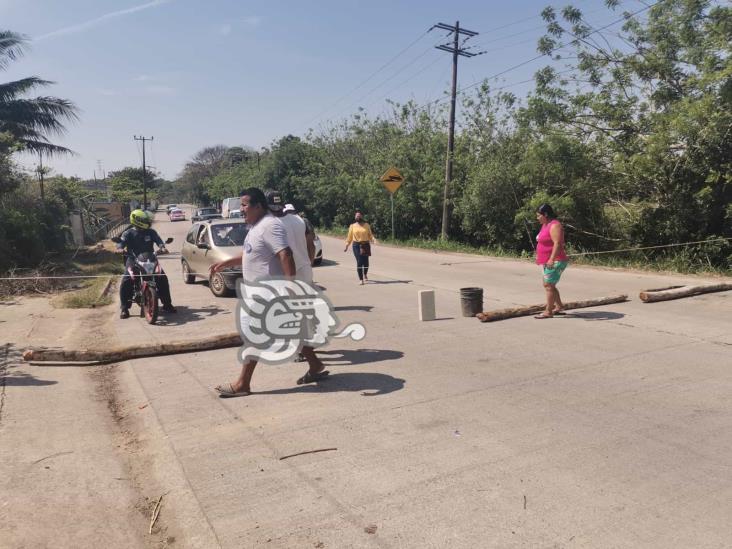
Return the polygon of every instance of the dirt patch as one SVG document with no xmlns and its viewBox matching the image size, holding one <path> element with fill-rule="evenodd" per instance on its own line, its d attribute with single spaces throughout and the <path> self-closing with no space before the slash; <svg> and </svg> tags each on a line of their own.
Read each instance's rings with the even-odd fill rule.
<svg viewBox="0 0 732 549">
<path fill-rule="evenodd" d="M 6 392 L 8 384 L 12 383 L 12 378 L 17 380 L 17 377 L 29 377 L 24 373 L 19 375 L 15 372 L 11 370 L 11 366 L 16 366 L 21 363 L 21 352 L 11 342 L 0 346 L 0 424 L 2 424 L 4 405 L 5 407 Z"/>
<path fill-rule="evenodd" d="M 116 445 L 125 465 L 125 474 L 118 480 L 129 483 L 137 496 L 134 507 L 139 514 L 139 527 L 143 529 L 147 540 L 146 547 L 160 549 L 173 546 L 179 535 L 174 525 L 174 518 L 166 515 L 165 500 L 164 496 L 161 506 L 160 514 L 152 530 L 152 534 L 148 534 L 150 520 L 158 499 L 167 492 L 166 487 L 160 485 L 151 473 L 152 467 L 152 459 L 148 452 L 143 429 L 137 416 L 138 406 L 126 400 L 119 378 L 119 369 L 126 366 L 123 364 L 111 364 L 89 368 L 89 375 L 95 387 L 95 397 L 106 405 L 109 412 L 110 425 Z M 85 340 L 93 339 L 106 341 L 110 345 L 116 343 L 110 323 L 114 317 L 110 306 L 102 310 L 90 311 L 81 322 Z"/>
</svg>

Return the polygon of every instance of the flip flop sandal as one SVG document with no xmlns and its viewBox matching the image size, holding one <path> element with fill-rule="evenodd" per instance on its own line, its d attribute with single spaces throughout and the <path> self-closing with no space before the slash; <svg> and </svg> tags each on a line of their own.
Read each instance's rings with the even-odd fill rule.
<svg viewBox="0 0 732 549">
<path fill-rule="evenodd" d="M 563 310 L 560 310 L 558 311 L 553 311 L 553 315 L 557 315 L 562 316 L 560 315 L 564 315 L 568 314 Z"/>
<path fill-rule="evenodd" d="M 241 391 L 235 392 L 231 383 L 226 384 L 215 387 L 215 389 L 219 394 L 219 398 L 232 398 L 246 396 L 248 396 L 252 393 L 249 391 Z"/>
<path fill-rule="evenodd" d="M 535 319 L 549 319 L 553 317 L 553 316 L 542 314 L 534 316 Z"/>
<path fill-rule="evenodd" d="M 324 370 L 315 374 L 311 374 L 309 371 L 304 375 L 297 380 L 297 385 L 307 384 L 319 381 L 328 376 L 329 372 L 328 370 Z"/>
</svg>

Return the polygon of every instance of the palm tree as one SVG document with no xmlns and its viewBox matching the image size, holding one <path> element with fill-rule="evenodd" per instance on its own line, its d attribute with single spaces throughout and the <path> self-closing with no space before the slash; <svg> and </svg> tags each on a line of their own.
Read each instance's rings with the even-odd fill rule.
<svg viewBox="0 0 732 549">
<path fill-rule="evenodd" d="M 0 133 L 8 134 L 27 151 L 49 155 L 73 153 L 70 149 L 49 142 L 49 135 L 61 135 L 67 130 L 62 122 L 78 120 L 77 107 L 69 100 L 44 96 L 32 98 L 25 97 L 27 93 L 37 88 L 50 85 L 55 83 L 35 76 L 31 76 L 20 80 L 0 84 Z M 10 63 L 24 54 L 28 40 L 27 37 L 10 31 L 0 31 L 0 71 L 6 69 Z"/>
</svg>

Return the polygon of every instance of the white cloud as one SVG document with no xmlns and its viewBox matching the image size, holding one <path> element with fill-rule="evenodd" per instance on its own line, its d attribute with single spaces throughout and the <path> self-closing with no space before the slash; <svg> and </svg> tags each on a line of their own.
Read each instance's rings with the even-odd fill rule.
<svg viewBox="0 0 732 549">
<path fill-rule="evenodd" d="M 247 25 L 255 27 L 260 25 L 262 22 L 262 18 L 259 16 L 249 16 L 242 19 L 241 18 L 241 22 Z"/>
<path fill-rule="evenodd" d="M 152 85 L 144 88 L 144 91 L 149 95 L 163 96 L 167 96 L 174 95 L 177 91 L 177 89 L 173 87 L 164 85 Z"/>
<path fill-rule="evenodd" d="M 235 26 L 246 26 L 254 28 L 259 26 L 262 22 L 262 18 L 258 16 L 248 16 L 243 18 L 234 20 L 232 23 L 225 23 L 220 25 L 217 29 L 217 34 L 224 36 L 229 36 L 233 31 Z"/>
<path fill-rule="evenodd" d="M 42 35 L 35 38 L 35 42 L 64 35 L 74 34 L 88 29 L 108 20 L 159 6 L 174 1 L 172 0 L 153 0 L 147 3 L 108 13 L 78 24 L 65 27 Z"/>
</svg>

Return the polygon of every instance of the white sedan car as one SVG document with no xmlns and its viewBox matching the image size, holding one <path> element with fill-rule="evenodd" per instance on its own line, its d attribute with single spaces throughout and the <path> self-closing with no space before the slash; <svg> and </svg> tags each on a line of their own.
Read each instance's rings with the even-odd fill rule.
<svg viewBox="0 0 732 549">
<path fill-rule="evenodd" d="M 182 209 L 174 208 L 176 209 L 172 209 L 169 213 L 169 218 L 171 222 L 176 221 L 181 221 L 185 220 L 185 214 Z"/>
</svg>

